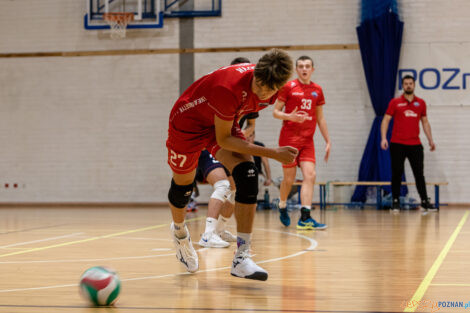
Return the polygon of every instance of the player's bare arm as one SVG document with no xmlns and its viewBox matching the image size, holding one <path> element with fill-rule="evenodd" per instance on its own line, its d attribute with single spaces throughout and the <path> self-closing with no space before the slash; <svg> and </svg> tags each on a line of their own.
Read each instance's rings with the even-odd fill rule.
<svg viewBox="0 0 470 313">
<path fill-rule="evenodd" d="M 285 102 L 281 101 L 282 100 L 277 99 L 274 105 L 273 116 L 278 119 L 285 120 L 294 121 L 292 122 L 302 123 L 308 118 L 308 114 L 305 112 L 297 112 L 297 106 L 292 112 L 288 113 L 283 112 L 283 109 L 285 105 Z"/>
<path fill-rule="evenodd" d="M 254 155 L 264 157 L 272 158 L 286 164 L 292 162 L 296 157 L 298 152 L 296 148 L 290 147 L 269 148 L 256 145 L 239 138 L 232 136 L 231 132 L 233 121 L 226 121 L 214 115 L 214 120 L 216 139 L 219 146 L 224 149 L 244 154 Z"/>
<path fill-rule="evenodd" d="M 392 118 L 392 116 L 388 114 L 385 114 L 382 121 L 381 126 L 381 147 L 383 150 L 387 150 L 389 145 L 386 137 L 390 121 Z"/>
<path fill-rule="evenodd" d="M 434 151 L 436 147 L 432 137 L 431 127 L 428 119 L 427 116 L 422 116 L 421 119 L 423 130 L 428 140 L 430 148 L 430 151 Z"/>
<path fill-rule="evenodd" d="M 268 158 L 264 157 L 261 157 L 261 161 L 264 168 L 265 176 L 266 179 L 264 183 L 264 186 L 268 186 L 272 183 L 271 172 L 271 171 Z"/>
<path fill-rule="evenodd" d="M 323 137 L 326 143 L 324 160 L 327 162 L 329 157 L 331 146 L 331 144 L 327 125 L 326 120 L 324 116 L 323 110 L 323 106 L 317 106 L 316 109 L 316 114 L 318 126 Z"/>
<path fill-rule="evenodd" d="M 242 130 L 243 133 L 246 138 L 247 138 L 254 132 L 256 123 L 256 119 L 246 119 L 247 125 L 244 130 Z"/>
</svg>

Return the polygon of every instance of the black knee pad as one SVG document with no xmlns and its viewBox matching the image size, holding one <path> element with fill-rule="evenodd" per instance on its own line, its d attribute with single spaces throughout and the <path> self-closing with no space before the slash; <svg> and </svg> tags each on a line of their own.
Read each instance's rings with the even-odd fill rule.
<svg viewBox="0 0 470 313">
<path fill-rule="evenodd" d="M 235 201 L 246 204 L 254 204 L 257 202 L 258 186 L 258 170 L 253 162 L 244 162 L 239 164 L 233 169 L 232 174 L 234 180 L 236 185 Z"/>
<path fill-rule="evenodd" d="M 193 183 L 188 185 L 177 185 L 172 178 L 170 189 L 168 193 L 168 198 L 170 203 L 177 208 L 183 208 L 189 203 L 191 195 L 193 191 Z"/>
</svg>

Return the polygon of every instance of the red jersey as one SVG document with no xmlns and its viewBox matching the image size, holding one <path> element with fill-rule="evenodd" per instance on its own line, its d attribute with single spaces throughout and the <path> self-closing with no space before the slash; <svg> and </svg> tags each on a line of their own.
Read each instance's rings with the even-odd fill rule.
<svg viewBox="0 0 470 313">
<path fill-rule="evenodd" d="M 180 97 L 175 104 L 170 114 L 167 146 L 179 152 L 192 152 L 201 151 L 210 143 L 215 141 L 214 115 L 224 120 L 234 122 L 232 134 L 240 133 L 237 121 L 239 117 L 248 113 L 257 112 L 269 105 L 274 99 L 264 101 L 259 99 L 251 90 L 251 85 L 254 75 L 255 64 L 239 64 L 221 68 L 204 76 L 192 84 Z"/>
<path fill-rule="evenodd" d="M 419 136 L 420 129 L 419 128 L 419 122 L 422 116 L 426 116 L 426 104 L 424 100 L 415 96 L 412 101 L 408 101 L 403 94 L 401 97 L 395 98 L 390 101 L 386 114 L 387 114 L 393 117 L 393 125 L 391 142 L 408 145 L 417 145 L 421 144 Z"/>
<path fill-rule="evenodd" d="M 301 123 L 298 123 L 290 121 L 284 120 L 280 135 L 279 142 L 280 145 L 286 145 L 293 142 L 300 144 L 309 142 L 313 140 L 313 136 L 316 128 L 316 107 L 325 104 L 325 101 L 322 89 L 320 86 L 312 82 L 309 84 L 303 84 L 297 79 L 290 81 L 280 89 L 278 96 L 278 100 L 285 102 L 284 113 L 291 113 L 296 107 L 298 112 L 306 112 L 310 118 Z"/>
</svg>

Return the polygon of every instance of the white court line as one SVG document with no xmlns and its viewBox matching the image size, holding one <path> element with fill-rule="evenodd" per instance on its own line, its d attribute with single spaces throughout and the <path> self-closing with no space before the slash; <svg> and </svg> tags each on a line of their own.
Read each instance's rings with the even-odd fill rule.
<svg viewBox="0 0 470 313">
<path fill-rule="evenodd" d="M 141 240 L 158 241 L 173 242 L 173 240 L 171 239 L 152 238 L 142 237 L 133 237 L 119 236 L 115 238 L 118 238 L 122 239 L 137 240 Z M 88 238 L 91 236 L 76 236 L 79 238 Z"/>
<path fill-rule="evenodd" d="M 270 232 L 285 234 L 291 236 L 297 237 L 305 239 L 310 242 L 310 246 L 307 248 L 306 249 L 307 251 L 311 251 L 315 250 L 318 245 L 318 242 L 311 238 L 300 234 L 282 231 L 273 230 L 269 229 L 259 228 L 255 228 L 256 230 L 260 230 Z"/>
<path fill-rule="evenodd" d="M 45 260 L 23 261 L 0 261 L 0 264 L 21 264 L 42 263 L 64 263 L 87 262 L 105 261 L 112 260 L 118 260 L 139 259 L 156 258 L 160 257 L 169 256 L 175 256 L 175 252 L 170 254 L 161 254 L 141 256 L 118 257 L 105 258 L 85 259 L 78 259 L 56 260 Z M 204 251 L 209 249 L 207 248 L 201 248 L 195 250 L 199 252 Z"/>
<path fill-rule="evenodd" d="M 32 241 L 24 242 L 17 243 L 4 246 L 0 246 L 0 248 L 8 248 L 23 245 L 34 243 L 49 241 L 76 236 L 84 234 L 82 233 L 84 232 L 79 232 L 77 233 L 76 233 L 65 235 L 54 237 L 46 238 Z"/>
<path fill-rule="evenodd" d="M 269 259 L 255 262 L 258 264 L 269 263 L 279 261 L 298 256 L 313 250 L 319 245 L 314 239 L 298 234 L 287 232 L 258 228 L 260 230 L 271 232 L 279 233 L 297 237 L 308 240 L 310 242 L 310 246 L 306 249 L 287 256 Z M 134 281 L 141 280 L 156 279 L 170 277 L 175 276 L 192 275 L 196 275 L 199 273 L 212 272 L 222 270 L 226 270 L 231 268 L 229 265 L 228 267 L 224 267 L 202 270 L 196 272 L 198 273 L 191 273 L 187 272 L 167 274 L 155 276 L 137 277 L 135 278 L 121 279 L 121 281 Z M 79 285 L 77 284 L 67 284 L 65 285 L 58 285 L 38 287 L 23 288 L 4 290 L 0 290 L 0 293 L 4 293 L 22 291 L 36 290 L 49 289 L 69 287 L 74 287 Z M 203 248 L 198 251 L 204 250 Z"/>
<path fill-rule="evenodd" d="M 60 285 L 50 286 L 38 287 L 24 288 L 5 290 L 0 290 L 0 293 L 14 292 L 21 291 L 37 290 L 48 289 L 58 288 L 71 287 L 78 286 L 78 284 L 70 284 L 66 285 Z"/>
</svg>

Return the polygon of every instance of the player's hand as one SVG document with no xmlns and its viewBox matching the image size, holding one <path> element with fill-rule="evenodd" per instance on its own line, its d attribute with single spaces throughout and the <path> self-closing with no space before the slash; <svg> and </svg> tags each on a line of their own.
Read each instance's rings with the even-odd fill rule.
<svg viewBox="0 0 470 313">
<path fill-rule="evenodd" d="M 303 111 L 299 112 L 297 112 L 298 108 L 296 106 L 295 109 L 291 112 L 289 114 L 289 120 L 298 123 L 303 123 L 309 117 L 307 113 Z"/>
<path fill-rule="evenodd" d="M 430 151 L 434 151 L 436 148 L 435 143 L 432 141 L 429 142 L 430 150 Z"/>
<path fill-rule="evenodd" d="M 268 186 L 271 185 L 272 181 L 271 179 L 266 179 L 264 182 L 264 186 Z"/>
<path fill-rule="evenodd" d="M 386 139 L 382 139 L 381 143 L 381 147 L 383 150 L 387 150 L 389 145 L 387 140 Z"/>
<path fill-rule="evenodd" d="M 288 164 L 293 162 L 297 156 L 298 152 L 299 151 L 295 148 L 290 146 L 285 146 L 277 148 L 276 149 L 276 157 L 274 157 L 276 160 L 284 164 Z"/>
<path fill-rule="evenodd" d="M 329 142 L 326 144 L 325 151 L 324 161 L 327 162 L 328 162 L 329 157 L 330 153 L 331 145 Z"/>
</svg>

